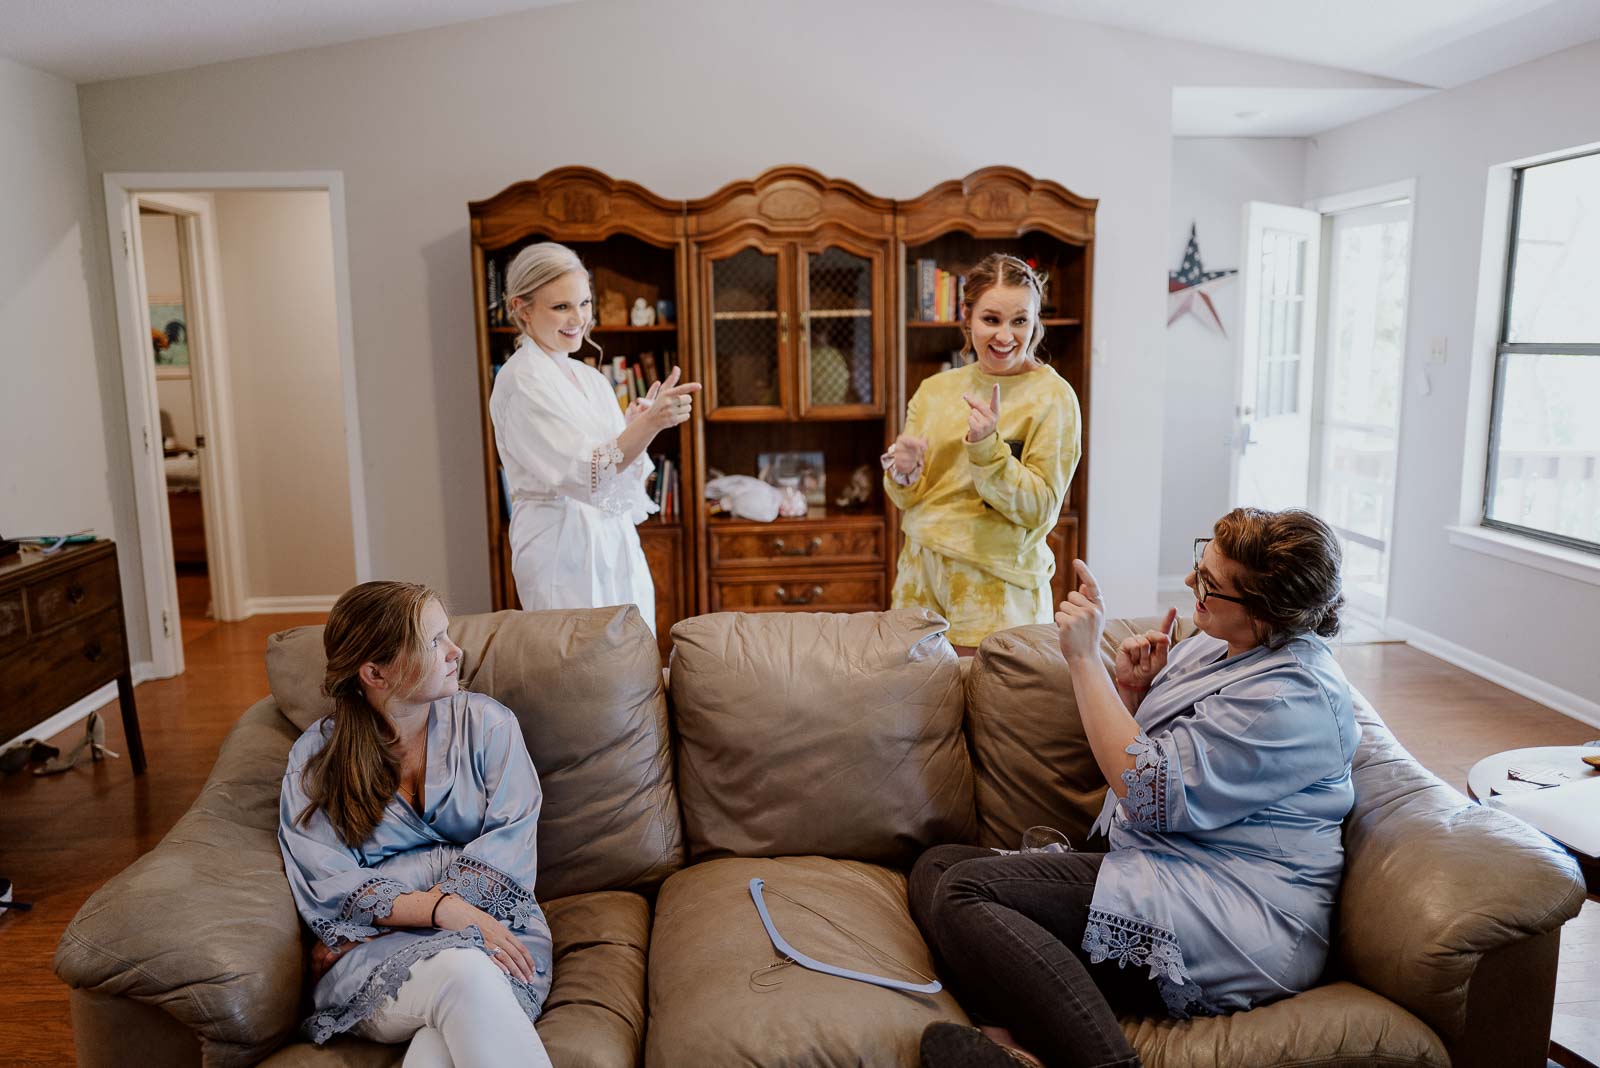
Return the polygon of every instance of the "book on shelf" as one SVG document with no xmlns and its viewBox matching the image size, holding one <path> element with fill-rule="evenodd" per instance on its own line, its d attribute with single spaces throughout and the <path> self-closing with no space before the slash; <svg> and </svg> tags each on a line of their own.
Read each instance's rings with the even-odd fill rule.
<svg viewBox="0 0 1600 1068">
<path fill-rule="evenodd" d="M 928 322 L 953 322 L 959 320 L 961 306 L 965 298 L 965 274 L 943 269 L 933 259 L 917 259 L 918 292 L 917 297 L 917 320 Z"/>
<path fill-rule="evenodd" d="M 634 399 L 641 398 L 647 394 L 651 386 L 660 380 L 655 352 L 642 352 L 632 359 L 624 356 L 613 357 L 602 366 L 593 354 L 586 354 L 583 358 L 585 362 L 600 369 L 612 385 L 620 406 L 625 410 Z M 660 354 L 669 367 L 675 359 L 675 352 L 668 350 Z"/>
<path fill-rule="evenodd" d="M 677 519 L 679 480 L 679 469 L 677 463 L 668 455 L 663 453 L 651 456 L 656 469 L 648 480 L 646 490 L 651 500 L 658 508 L 657 518 L 663 522 Z"/>
</svg>

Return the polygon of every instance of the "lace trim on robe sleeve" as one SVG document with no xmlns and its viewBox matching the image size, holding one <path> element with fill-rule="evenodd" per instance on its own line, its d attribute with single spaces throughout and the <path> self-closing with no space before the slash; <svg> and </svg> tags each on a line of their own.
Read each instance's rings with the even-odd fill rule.
<svg viewBox="0 0 1600 1068">
<path fill-rule="evenodd" d="M 1215 1015 L 1219 1010 L 1206 999 L 1201 988 L 1191 980 L 1174 932 L 1159 926 L 1091 908 L 1082 944 L 1093 965 L 1112 959 L 1121 969 L 1130 966 L 1149 968 L 1149 978 L 1156 982 L 1170 1015 L 1178 1019 L 1186 1019 L 1193 1015 Z"/>
<path fill-rule="evenodd" d="M 404 885 L 390 879 L 375 877 L 364 883 L 346 898 L 336 920 L 320 918 L 311 922 L 312 931 L 330 948 L 337 948 L 340 940 L 355 940 L 373 937 L 381 933 L 372 921 L 390 916 L 395 898 L 409 891 Z"/>
<path fill-rule="evenodd" d="M 1137 829 L 1164 832 L 1168 829 L 1167 786 L 1170 759 L 1159 744 L 1141 730 L 1133 742 L 1126 747 L 1126 751 L 1135 757 L 1135 767 L 1122 773 L 1121 777 L 1126 789 L 1126 794 L 1121 803 L 1131 826 Z"/>
<path fill-rule="evenodd" d="M 457 894 L 474 906 L 517 929 L 525 928 L 542 914 L 532 893 L 512 877 L 477 858 L 467 854 L 463 854 L 451 861 L 438 888 L 446 892 Z"/>
<path fill-rule="evenodd" d="M 614 440 L 598 447 L 591 452 L 589 484 L 591 504 L 610 515 L 631 516 L 635 522 L 642 521 L 645 516 L 658 511 L 658 507 L 644 491 L 643 484 L 645 466 L 638 461 L 625 470 L 618 469 L 624 455 Z"/>
</svg>

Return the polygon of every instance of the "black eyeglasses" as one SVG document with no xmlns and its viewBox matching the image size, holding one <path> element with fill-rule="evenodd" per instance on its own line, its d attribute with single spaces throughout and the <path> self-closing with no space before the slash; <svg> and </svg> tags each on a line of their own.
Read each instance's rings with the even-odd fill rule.
<svg viewBox="0 0 1600 1068">
<path fill-rule="evenodd" d="M 1213 538 L 1196 538 L 1194 542 L 1194 567 L 1196 600 L 1203 606 L 1209 597 L 1232 602 L 1248 608 L 1250 602 L 1241 597 L 1223 594 L 1209 589 L 1201 567 L 1205 546 L 1211 542 Z"/>
</svg>

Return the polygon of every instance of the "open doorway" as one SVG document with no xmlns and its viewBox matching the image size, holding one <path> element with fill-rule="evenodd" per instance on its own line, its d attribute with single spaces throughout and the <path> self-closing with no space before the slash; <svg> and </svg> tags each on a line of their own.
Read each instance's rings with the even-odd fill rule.
<svg viewBox="0 0 1600 1068">
<path fill-rule="evenodd" d="M 116 287 L 134 462 L 140 549 L 155 674 L 165 677 L 183 671 L 183 644 L 218 622 L 273 612 L 325 611 L 342 591 L 368 574 L 340 193 L 336 179 L 309 189 L 289 175 L 286 189 L 252 188 L 247 176 L 106 176 L 113 249 L 122 244 Z"/>
</svg>

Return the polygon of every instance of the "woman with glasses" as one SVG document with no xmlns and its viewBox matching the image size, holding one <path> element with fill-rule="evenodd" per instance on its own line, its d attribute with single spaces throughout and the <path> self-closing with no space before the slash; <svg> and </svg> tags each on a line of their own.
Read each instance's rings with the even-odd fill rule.
<svg viewBox="0 0 1600 1068">
<path fill-rule="evenodd" d="M 1109 676 L 1099 655 L 1105 607 L 1093 575 L 1077 560 L 1078 585 L 1055 615 L 1085 734 L 1109 789 L 1096 829 L 1108 835 L 1107 851 L 994 856 L 965 845 L 940 847 L 921 857 L 910 881 L 913 912 L 942 960 L 962 965 L 962 986 L 978 993 L 977 1007 L 1047 1065 L 1135 1065 L 1140 1062 L 1118 1023 L 1117 1010 L 1186 1016 L 1235 1012 L 1301 991 L 1318 981 L 1327 958 L 1332 915 L 1343 864 L 1341 822 L 1354 803 L 1350 766 L 1359 734 L 1348 684 L 1323 639 L 1336 633 L 1341 605 L 1339 544 L 1329 526 L 1305 511 L 1270 512 L 1240 508 L 1216 522 L 1213 537 L 1197 540 L 1192 574 L 1197 633 L 1174 646 L 1169 639 L 1175 609 L 1159 629 L 1125 639 Z M 923 1036 L 923 1065 L 1016 1066 L 1008 1053 L 983 1033 L 940 1023 Z"/>
</svg>

